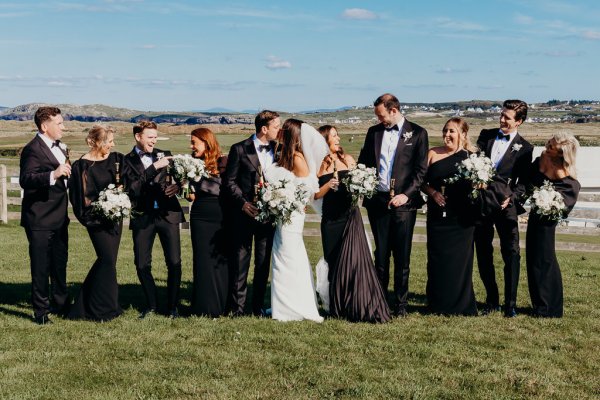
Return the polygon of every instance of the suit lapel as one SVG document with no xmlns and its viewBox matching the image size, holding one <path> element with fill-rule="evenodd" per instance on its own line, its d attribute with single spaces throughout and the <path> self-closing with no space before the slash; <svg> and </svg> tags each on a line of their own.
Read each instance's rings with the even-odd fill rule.
<svg viewBox="0 0 600 400">
<path fill-rule="evenodd" d="M 260 164 L 256 150 L 256 149 L 252 140 L 252 138 L 248 138 L 250 139 L 247 139 L 244 145 L 244 149 L 247 157 L 257 172 L 258 172 L 260 168 Z"/>
<path fill-rule="evenodd" d="M 512 150 L 512 146 L 519 143 L 521 139 L 520 135 L 517 133 L 514 139 L 508 146 L 509 146 L 506 151 L 504 155 L 498 164 L 497 170 L 498 169 L 499 170 L 505 165 L 511 165 L 512 160 L 515 156 L 517 152 Z"/>
<path fill-rule="evenodd" d="M 381 154 L 382 143 L 384 134 L 384 129 L 383 125 L 380 125 L 380 129 L 379 130 L 375 132 L 374 143 L 375 158 L 375 162 L 378 166 L 379 163 L 379 159 Z"/>
<path fill-rule="evenodd" d="M 36 134 L 36 139 L 41 151 L 49 160 L 52 164 L 54 168 L 58 167 L 60 163 L 57 159 L 56 157 L 43 140 L 37 135 Z"/>
<path fill-rule="evenodd" d="M 492 137 L 488 139 L 486 146 L 486 155 L 489 157 L 491 157 L 492 150 L 497 134 L 496 132 L 495 134 L 491 136 Z"/>
<path fill-rule="evenodd" d="M 134 148 L 128 155 L 130 163 L 140 175 L 144 173 L 144 167 L 142 162 L 140 158 L 136 152 Z"/>
<path fill-rule="evenodd" d="M 402 135 L 410 131 L 410 123 L 404 118 L 404 122 L 401 128 L 400 128 L 398 141 L 394 158 L 394 162 L 392 166 L 392 171 L 394 176 L 395 168 L 399 164 L 399 159 L 406 144 L 410 139 L 404 140 Z"/>
</svg>

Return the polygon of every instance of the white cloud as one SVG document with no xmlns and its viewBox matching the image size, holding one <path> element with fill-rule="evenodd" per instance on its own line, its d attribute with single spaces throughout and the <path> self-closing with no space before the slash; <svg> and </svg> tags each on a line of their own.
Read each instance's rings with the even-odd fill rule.
<svg viewBox="0 0 600 400">
<path fill-rule="evenodd" d="M 443 68 L 438 69 L 434 72 L 441 74 L 447 74 L 466 73 L 471 71 L 467 69 L 461 69 L 455 68 L 445 67 Z"/>
<path fill-rule="evenodd" d="M 519 24 L 524 25 L 531 25 L 534 21 L 535 20 L 531 17 L 526 15 L 520 14 L 516 14 L 514 18 L 514 21 Z"/>
<path fill-rule="evenodd" d="M 143 49 L 153 49 L 157 47 L 155 44 L 145 44 L 140 47 Z"/>
<path fill-rule="evenodd" d="M 267 56 L 267 61 L 266 68 L 270 69 L 271 70 L 288 69 L 292 68 L 292 66 L 291 62 L 278 58 L 280 57 L 273 56 L 269 56 L 268 58 Z"/>
<path fill-rule="evenodd" d="M 450 30 L 463 32 L 467 31 L 471 32 L 473 31 L 477 32 L 486 31 L 487 29 L 483 26 L 479 24 L 466 21 L 453 20 L 453 19 L 443 17 L 441 18 L 436 18 L 434 21 L 439 27 Z"/>
<path fill-rule="evenodd" d="M 600 40 L 600 32 L 588 30 L 588 31 L 583 32 L 582 35 L 585 39 L 596 40 Z"/>
<path fill-rule="evenodd" d="M 357 20 L 373 20 L 378 18 L 377 14 L 371 11 L 365 9 L 357 8 L 352 8 L 348 9 L 345 9 L 342 14 L 342 17 L 346 19 Z"/>
</svg>

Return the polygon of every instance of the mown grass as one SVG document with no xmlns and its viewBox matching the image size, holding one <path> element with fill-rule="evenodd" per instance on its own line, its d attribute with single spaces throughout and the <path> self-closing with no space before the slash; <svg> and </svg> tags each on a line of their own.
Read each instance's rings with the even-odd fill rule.
<svg viewBox="0 0 600 400">
<path fill-rule="evenodd" d="M 525 269 L 523 265 L 519 297 L 520 315 L 514 319 L 505 319 L 498 313 L 485 317 L 443 317 L 425 314 L 426 261 L 424 244 L 416 244 L 413 249 L 409 317 L 383 325 L 357 324 L 328 319 L 322 324 L 307 322 L 280 323 L 267 319 L 246 317 L 213 319 L 190 317 L 172 320 L 159 316 L 144 321 L 136 318 L 143 299 L 133 264 L 131 233 L 124 231 L 118 263 L 121 303 L 126 310 L 123 316 L 108 323 L 76 322 L 55 318 L 55 325 L 39 327 L 30 321 L 30 284 L 27 242 L 22 228 L 11 222 L 0 227 L 0 331 L 0 398 L 26 399 L 75 398 L 107 399 L 258 398 L 413 398 L 417 399 L 458 398 L 597 398 L 600 394 L 598 377 L 600 256 L 567 252 L 559 253 L 565 288 L 565 318 L 552 320 L 535 319 L 527 315 L 528 300 Z M 95 258 L 87 234 L 76 222 L 70 228 L 70 256 L 68 278 L 73 294 Z M 189 303 L 191 276 L 191 250 L 189 238 L 185 232 L 182 241 L 184 262 L 183 313 Z M 166 271 L 157 244 L 154 268 L 161 290 L 165 290 Z M 321 253 L 320 238 L 305 238 L 311 262 L 316 262 Z M 485 298 L 479 278 L 474 276 L 477 299 Z"/>
</svg>

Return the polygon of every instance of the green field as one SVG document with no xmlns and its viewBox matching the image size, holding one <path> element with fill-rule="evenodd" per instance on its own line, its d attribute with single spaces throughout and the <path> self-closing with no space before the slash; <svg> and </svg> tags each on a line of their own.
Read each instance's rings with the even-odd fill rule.
<svg viewBox="0 0 600 400">
<path fill-rule="evenodd" d="M 536 319 L 527 315 L 529 303 L 524 265 L 518 301 L 520 316 L 507 320 L 498 313 L 484 317 L 441 317 L 425 314 L 425 245 L 417 244 L 413 250 L 409 317 L 383 325 L 359 324 L 327 319 L 323 324 L 307 322 L 282 323 L 251 317 L 214 319 L 190 317 L 173 320 L 160 316 L 141 321 L 136 317 L 142 305 L 142 293 L 136 277 L 129 231 L 124 232 L 117 268 L 123 316 L 108 323 L 76 322 L 56 319 L 52 326 L 37 326 L 31 322 L 29 264 L 24 230 L 14 222 L 0 227 L 0 327 L 2 334 L 0 342 L 0 399 L 46 399 L 79 398 L 93 399 L 292 398 L 405 398 L 424 399 L 486 398 L 591 399 L 600 396 L 598 375 L 600 336 L 600 254 L 559 253 L 565 288 L 565 318 L 552 320 Z M 93 251 L 85 230 L 75 222 L 70 226 L 70 258 L 67 277 L 74 294 L 93 261 Z M 183 315 L 188 310 L 191 287 L 191 250 L 188 232 L 183 232 Z M 165 291 L 166 270 L 157 244 L 154 268 L 161 290 Z M 305 238 L 312 264 L 320 257 L 321 249 L 319 238 Z M 477 299 L 484 299 L 484 293 L 479 278 L 474 276 Z"/>
</svg>

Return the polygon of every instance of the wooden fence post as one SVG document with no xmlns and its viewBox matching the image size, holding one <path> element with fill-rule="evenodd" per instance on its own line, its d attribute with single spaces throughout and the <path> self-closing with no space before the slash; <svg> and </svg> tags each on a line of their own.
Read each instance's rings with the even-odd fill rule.
<svg viewBox="0 0 600 400">
<path fill-rule="evenodd" d="M 8 223 L 8 209 L 7 204 L 8 206 L 7 187 L 7 173 L 6 166 L 2 164 L 0 167 L 0 219 L 4 224 Z"/>
</svg>

